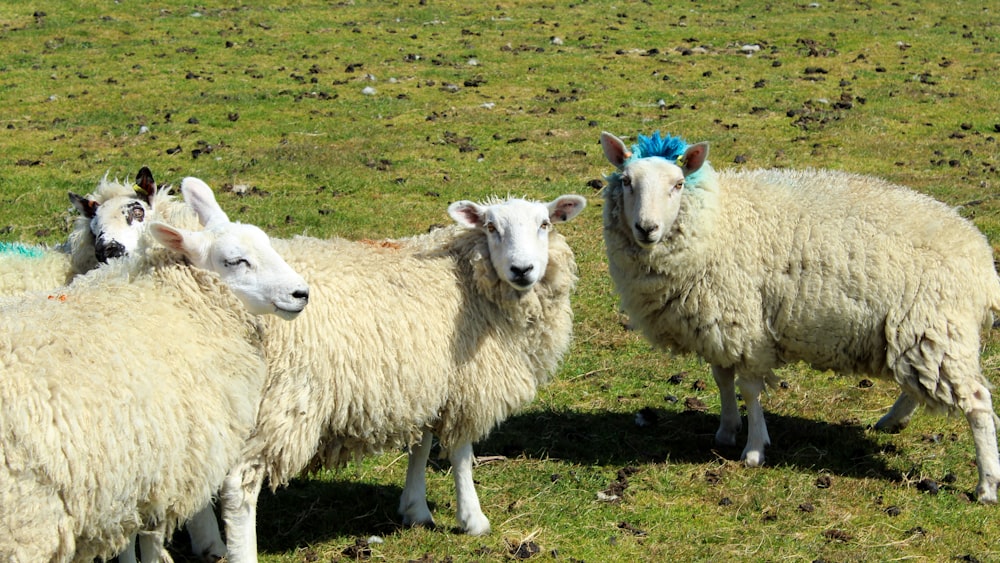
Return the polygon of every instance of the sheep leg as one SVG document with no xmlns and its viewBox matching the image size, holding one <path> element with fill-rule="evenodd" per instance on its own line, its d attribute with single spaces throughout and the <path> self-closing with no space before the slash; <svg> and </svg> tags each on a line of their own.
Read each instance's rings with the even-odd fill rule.
<svg viewBox="0 0 1000 563">
<path fill-rule="evenodd" d="M 731 367 L 725 368 L 712 365 L 712 374 L 719 390 L 721 403 L 720 424 L 715 436 L 715 442 L 720 445 L 733 446 L 737 444 L 737 436 L 742 426 L 742 421 L 738 409 L 735 387 L 735 369 Z"/>
<path fill-rule="evenodd" d="M 433 434 L 429 430 L 425 430 L 420 443 L 412 447 L 408 455 L 408 461 L 405 485 L 400 501 L 398 512 L 403 516 L 403 525 L 434 527 L 434 522 L 426 500 L 426 468 L 433 440 Z"/>
<path fill-rule="evenodd" d="M 760 395 L 763 390 L 765 378 L 761 377 L 740 377 L 738 384 L 743 395 L 747 410 L 748 426 L 748 434 L 747 443 L 741 457 L 749 467 L 756 467 L 764 464 L 764 448 L 771 443 L 767 430 L 762 406 L 760 402 Z"/>
<path fill-rule="evenodd" d="M 129 542 L 125 549 L 116 556 L 118 563 L 137 563 L 136 550 L 136 543 L 137 537 L 134 535 L 130 537 Z"/>
<path fill-rule="evenodd" d="M 474 453 L 471 443 L 466 443 L 452 449 L 449 458 L 452 466 L 457 498 L 457 519 L 460 526 L 467 534 L 475 536 L 484 535 L 490 532 L 490 525 L 489 521 L 482 511 L 473 479 L 472 472 L 474 461 Z"/>
<path fill-rule="evenodd" d="M 256 513 L 256 504 L 263 482 L 263 471 L 248 464 L 241 464 L 232 470 L 224 480 L 220 498 L 227 539 L 227 563 L 253 563 L 257 562 Z"/>
<path fill-rule="evenodd" d="M 212 506 L 208 505 L 193 516 L 185 525 L 189 535 L 193 554 L 203 560 L 208 561 L 217 561 L 226 556 L 226 546 L 222 539 L 217 520 Z"/>
<path fill-rule="evenodd" d="M 997 503 L 997 488 L 1000 483 L 1000 456 L 998 452 L 996 433 L 996 416 L 993 410 L 991 395 L 986 387 L 977 383 L 977 388 L 971 395 L 964 408 L 966 417 L 971 428 L 976 451 L 976 458 L 979 475 L 979 482 L 976 489 L 977 498 L 979 502 L 992 504 Z"/>
<path fill-rule="evenodd" d="M 898 433 L 907 427 L 911 419 L 914 412 L 920 403 L 910 395 L 905 392 L 902 392 L 887 414 L 882 417 L 874 426 L 876 430 L 889 433 Z"/>
<path fill-rule="evenodd" d="M 140 532 L 138 536 L 142 563 L 172 563 L 172 559 L 164 546 L 164 530 L 159 526 L 156 530 L 150 531 Z"/>
</svg>

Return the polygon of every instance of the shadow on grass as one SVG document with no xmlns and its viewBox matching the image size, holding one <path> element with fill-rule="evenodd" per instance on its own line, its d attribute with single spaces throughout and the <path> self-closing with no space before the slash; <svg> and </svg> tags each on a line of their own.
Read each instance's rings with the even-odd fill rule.
<svg viewBox="0 0 1000 563">
<path fill-rule="evenodd" d="M 295 479 L 272 495 L 269 488 L 261 492 L 258 507 L 258 539 L 261 552 L 285 552 L 301 546 L 321 543 L 334 536 L 367 538 L 373 535 L 388 535 L 402 528 L 401 517 L 396 513 L 403 485 L 378 485 L 353 481 L 348 471 L 343 476 L 331 481 L 316 479 Z"/>
<path fill-rule="evenodd" d="M 711 463 L 719 459 L 739 460 L 746 430 L 739 436 L 740 446 L 720 447 L 713 443 L 719 415 L 693 411 L 675 412 L 655 410 L 644 413 L 655 421 L 643 427 L 637 426 L 634 413 L 553 411 L 528 412 L 511 418 L 475 448 L 478 456 L 498 455 L 556 460 L 582 465 L 639 466 L 648 463 Z M 333 537 L 367 538 L 372 535 L 389 535 L 403 527 L 397 509 L 403 485 L 378 485 L 353 481 L 348 472 L 334 480 L 296 479 L 273 495 L 266 487 L 259 498 L 257 527 L 260 552 L 282 553 L 329 541 Z M 768 413 L 767 422 L 773 445 L 766 450 L 767 465 L 799 468 L 805 471 L 823 470 L 835 475 L 876 478 L 897 482 L 902 477 L 883 463 L 880 444 L 868 436 L 863 425 L 839 424 Z M 190 561 L 186 532 L 177 533 L 171 547 L 177 563 Z M 447 460 L 435 460 L 427 470 L 447 470 Z"/>
<path fill-rule="evenodd" d="M 329 481 L 317 479 L 293 479 L 287 487 L 279 488 L 274 495 L 266 485 L 259 495 L 257 519 L 258 553 L 287 553 L 298 549 L 309 550 L 308 546 L 322 544 L 334 537 L 367 538 L 374 535 L 388 535 L 403 527 L 397 510 L 402 487 L 393 485 L 377 485 L 354 481 L 346 471 L 344 477 Z M 194 557 L 191 552 L 188 534 L 182 529 L 175 534 L 169 547 L 175 563 L 203 563 L 201 559 Z M 310 556 L 306 553 L 303 560 L 309 560 Z"/>
<path fill-rule="evenodd" d="M 644 419 L 653 421 L 645 426 L 637 426 L 635 413 L 552 411 L 526 413 L 509 419 L 486 440 L 476 446 L 477 455 L 498 455 L 560 460 L 585 465 L 640 465 L 644 463 L 707 463 L 718 459 L 739 460 L 746 437 L 745 422 L 736 447 L 717 446 L 713 441 L 719 420 L 718 415 L 694 411 L 672 412 L 661 410 L 646 410 Z M 882 458 L 881 445 L 866 433 L 865 427 L 857 424 L 839 424 L 790 416 L 767 414 L 767 423 L 772 445 L 765 450 L 766 466 L 785 466 L 811 470 L 821 469 L 842 476 L 878 478 L 898 482 L 902 476 L 887 466 Z"/>
</svg>

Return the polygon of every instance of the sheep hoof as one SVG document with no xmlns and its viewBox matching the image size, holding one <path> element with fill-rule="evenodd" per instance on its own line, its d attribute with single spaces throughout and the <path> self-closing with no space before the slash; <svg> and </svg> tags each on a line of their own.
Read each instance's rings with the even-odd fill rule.
<svg viewBox="0 0 1000 563">
<path fill-rule="evenodd" d="M 997 504 L 998 500 L 997 495 L 997 487 L 996 483 L 988 483 L 986 484 L 981 484 L 978 486 L 976 491 L 977 501 L 982 504 Z"/>
<path fill-rule="evenodd" d="M 462 528 L 467 535 L 474 536 L 480 536 L 488 534 L 492 530 L 488 519 L 483 515 L 478 515 L 478 516 L 470 519 L 466 522 L 462 523 Z"/>
<path fill-rule="evenodd" d="M 888 414 L 879 420 L 874 426 L 875 431 L 891 434 L 898 434 L 908 426 L 909 420 L 897 421 L 890 418 Z"/>
<path fill-rule="evenodd" d="M 435 528 L 435 523 L 429 509 L 424 503 L 422 506 L 416 505 L 408 507 L 400 507 L 399 513 L 402 517 L 403 525 L 409 527 L 424 527 L 430 529 Z"/>
<path fill-rule="evenodd" d="M 419 518 L 412 518 L 405 515 L 404 514 L 403 521 L 404 526 L 411 527 L 423 527 L 428 529 L 432 529 L 436 527 L 436 525 L 432 517 L 428 516 Z"/>
<path fill-rule="evenodd" d="M 763 465 L 764 461 L 764 456 L 762 452 L 758 451 L 745 451 L 743 457 L 744 462 L 747 467 L 759 467 Z"/>
</svg>

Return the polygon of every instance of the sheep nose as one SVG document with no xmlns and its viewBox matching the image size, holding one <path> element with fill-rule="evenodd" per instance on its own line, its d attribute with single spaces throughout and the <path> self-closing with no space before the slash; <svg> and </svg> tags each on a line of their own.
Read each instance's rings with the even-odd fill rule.
<svg viewBox="0 0 1000 563">
<path fill-rule="evenodd" d="M 126 250 L 123 244 L 116 241 L 105 244 L 98 244 L 95 248 L 95 255 L 100 263 L 105 263 L 110 259 L 117 258 L 126 255 Z"/>
<path fill-rule="evenodd" d="M 529 265 L 525 267 L 511 266 L 510 270 L 513 276 L 517 279 L 523 279 L 530 272 L 534 269 L 534 265 Z"/>
<path fill-rule="evenodd" d="M 637 222 L 634 227 L 637 233 L 642 235 L 648 239 L 654 233 L 659 230 L 659 226 L 654 224 L 654 225 L 645 226 Z"/>
<path fill-rule="evenodd" d="M 304 289 L 302 290 L 297 290 L 292 293 L 292 297 L 296 299 L 304 300 L 304 301 L 308 302 L 309 296 L 309 289 Z"/>
</svg>

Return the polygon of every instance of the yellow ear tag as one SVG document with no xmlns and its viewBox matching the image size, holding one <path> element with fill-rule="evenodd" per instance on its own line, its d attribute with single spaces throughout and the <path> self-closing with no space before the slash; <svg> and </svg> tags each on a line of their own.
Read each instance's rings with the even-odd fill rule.
<svg viewBox="0 0 1000 563">
<path fill-rule="evenodd" d="M 684 166 L 684 157 L 682 154 L 681 156 L 677 158 L 676 162 L 677 166 L 681 167 L 682 169 Z"/>
</svg>

